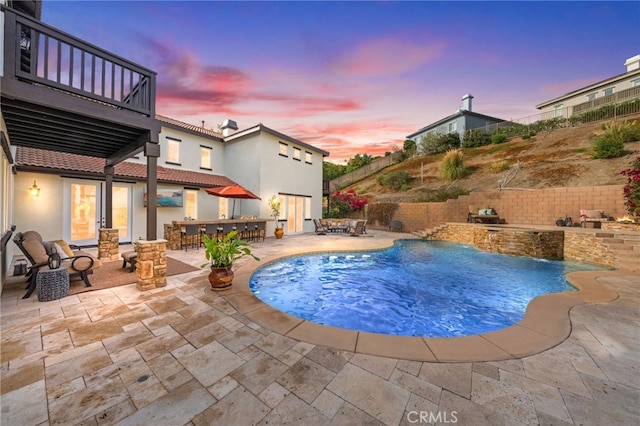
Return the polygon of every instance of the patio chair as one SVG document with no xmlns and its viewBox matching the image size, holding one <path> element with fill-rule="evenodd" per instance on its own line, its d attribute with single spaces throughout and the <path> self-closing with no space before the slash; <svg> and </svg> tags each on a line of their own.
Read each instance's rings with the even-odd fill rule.
<svg viewBox="0 0 640 426">
<path fill-rule="evenodd" d="M 489 207 L 485 207 L 477 208 L 473 206 L 469 206 L 469 211 L 467 219 L 467 223 L 477 223 L 500 224 L 501 220 L 495 209 Z"/>
<path fill-rule="evenodd" d="M 91 286 L 88 275 L 92 274 L 93 270 L 101 266 L 101 261 L 88 253 L 82 251 L 76 246 L 70 246 L 62 240 L 52 241 L 44 241 L 39 233 L 35 231 L 27 231 L 23 233 L 18 232 L 15 236 L 13 241 L 20 249 L 24 255 L 31 264 L 26 275 L 28 283 L 28 290 L 23 298 L 28 298 L 36 288 L 36 278 L 39 270 L 49 270 L 49 255 L 56 251 L 60 256 L 62 261 L 60 267 L 67 269 L 70 279 L 77 276 L 84 281 L 86 288 Z"/>
<path fill-rule="evenodd" d="M 359 236 L 364 233 L 364 231 L 365 221 L 360 220 L 356 221 L 352 222 L 353 223 L 355 222 L 355 226 L 351 226 L 348 232 L 350 237 L 351 236 Z"/>
<path fill-rule="evenodd" d="M 389 222 L 388 229 L 389 232 L 402 232 L 403 230 L 403 223 L 400 221 L 395 221 L 395 220 Z"/>
<path fill-rule="evenodd" d="M 609 216 L 604 213 L 604 210 L 600 209 L 580 209 L 581 227 L 586 228 L 588 223 L 591 223 L 594 228 L 601 228 L 601 222 L 605 222 L 610 220 Z"/>
<path fill-rule="evenodd" d="M 326 235 L 327 232 L 329 232 L 329 229 L 321 223 L 319 219 L 313 219 L 313 220 L 315 227 L 315 233 L 318 235 Z"/>
</svg>

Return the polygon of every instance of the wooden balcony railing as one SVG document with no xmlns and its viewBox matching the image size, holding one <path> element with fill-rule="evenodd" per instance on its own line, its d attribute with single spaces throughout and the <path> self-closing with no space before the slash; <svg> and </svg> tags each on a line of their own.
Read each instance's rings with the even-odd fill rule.
<svg viewBox="0 0 640 426">
<path fill-rule="evenodd" d="M 136 64 L 76 38 L 23 14 L 2 6 L 5 18 L 5 78 L 14 76 L 21 81 L 34 83 L 95 100 L 113 107 L 132 111 L 151 117 L 155 117 L 155 73 Z"/>
</svg>

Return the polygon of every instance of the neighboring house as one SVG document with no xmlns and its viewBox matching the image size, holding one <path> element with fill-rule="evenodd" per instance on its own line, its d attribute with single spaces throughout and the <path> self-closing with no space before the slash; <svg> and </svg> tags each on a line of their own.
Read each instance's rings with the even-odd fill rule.
<svg viewBox="0 0 640 426">
<path fill-rule="evenodd" d="M 640 97 L 640 55 L 636 55 L 625 62 L 626 72 L 592 84 L 539 104 L 535 107 L 543 113 L 543 118 L 563 117 L 567 118 L 575 114 L 597 108 L 607 104 L 629 101 Z"/>
<path fill-rule="evenodd" d="M 473 96 L 469 94 L 465 94 L 462 99 L 463 103 L 462 106 L 456 113 L 424 127 L 417 131 L 407 136 L 406 139 L 412 140 L 418 144 L 423 136 L 431 134 L 441 135 L 453 133 L 458 133 L 463 141 L 465 132 L 469 130 L 488 128 L 492 125 L 506 120 L 481 114 L 472 111 L 472 102 Z"/>
</svg>

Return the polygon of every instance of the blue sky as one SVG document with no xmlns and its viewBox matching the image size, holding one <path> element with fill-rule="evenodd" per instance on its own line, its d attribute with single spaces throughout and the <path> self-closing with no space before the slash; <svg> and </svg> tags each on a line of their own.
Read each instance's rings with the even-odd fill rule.
<svg viewBox="0 0 640 426">
<path fill-rule="evenodd" d="M 516 119 L 536 114 L 535 105 L 586 85 L 625 72 L 624 61 L 640 53 L 640 2 L 488 2 L 484 1 L 466 2 L 337 2 L 151 1 L 43 1 L 43 22 L 158 72 L 157 113 L 212 129 L 227 118 L 234 119 L 242 129 L 260 123 L 332 153 L 328 160 L 340 163 L 356 154 L 382 155 L 394 146 L 401 147 L 406 135 L 457 111 L 465 92 L 474 95 L 473 111 L 505 119 Z"/>
</svg>

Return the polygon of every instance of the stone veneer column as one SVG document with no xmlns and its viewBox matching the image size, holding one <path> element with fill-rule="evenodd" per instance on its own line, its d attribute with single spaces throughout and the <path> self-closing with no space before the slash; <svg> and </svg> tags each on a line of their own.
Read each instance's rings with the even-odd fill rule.
<svg viewBox="0 0 640 426">
<path fill-rule="evenodd" d="M 164 237 L 167 242 L 167 248 L 173 250 L 180 250 L 181 232 L 181 226 L 177 225 L 169 224 L 164 224 Z"/>
<path fill-rule="evenodd" d="M 136 268 L 137 288 L 142 291 L 166 286 L 167 281 L 166 276 L 167 265 L 166 260 L 166 240 L 161 239 L 152 241 L 140 240 L 136 241 L 136 249 L 137 255 Z"/>
<path fill-rule="evenodd" d="M 99 228 L 98 249 L 98 259 L 103 260 L 117 260 L 119 255 L 119 230 L 114 228 Z"/>
</svg>

